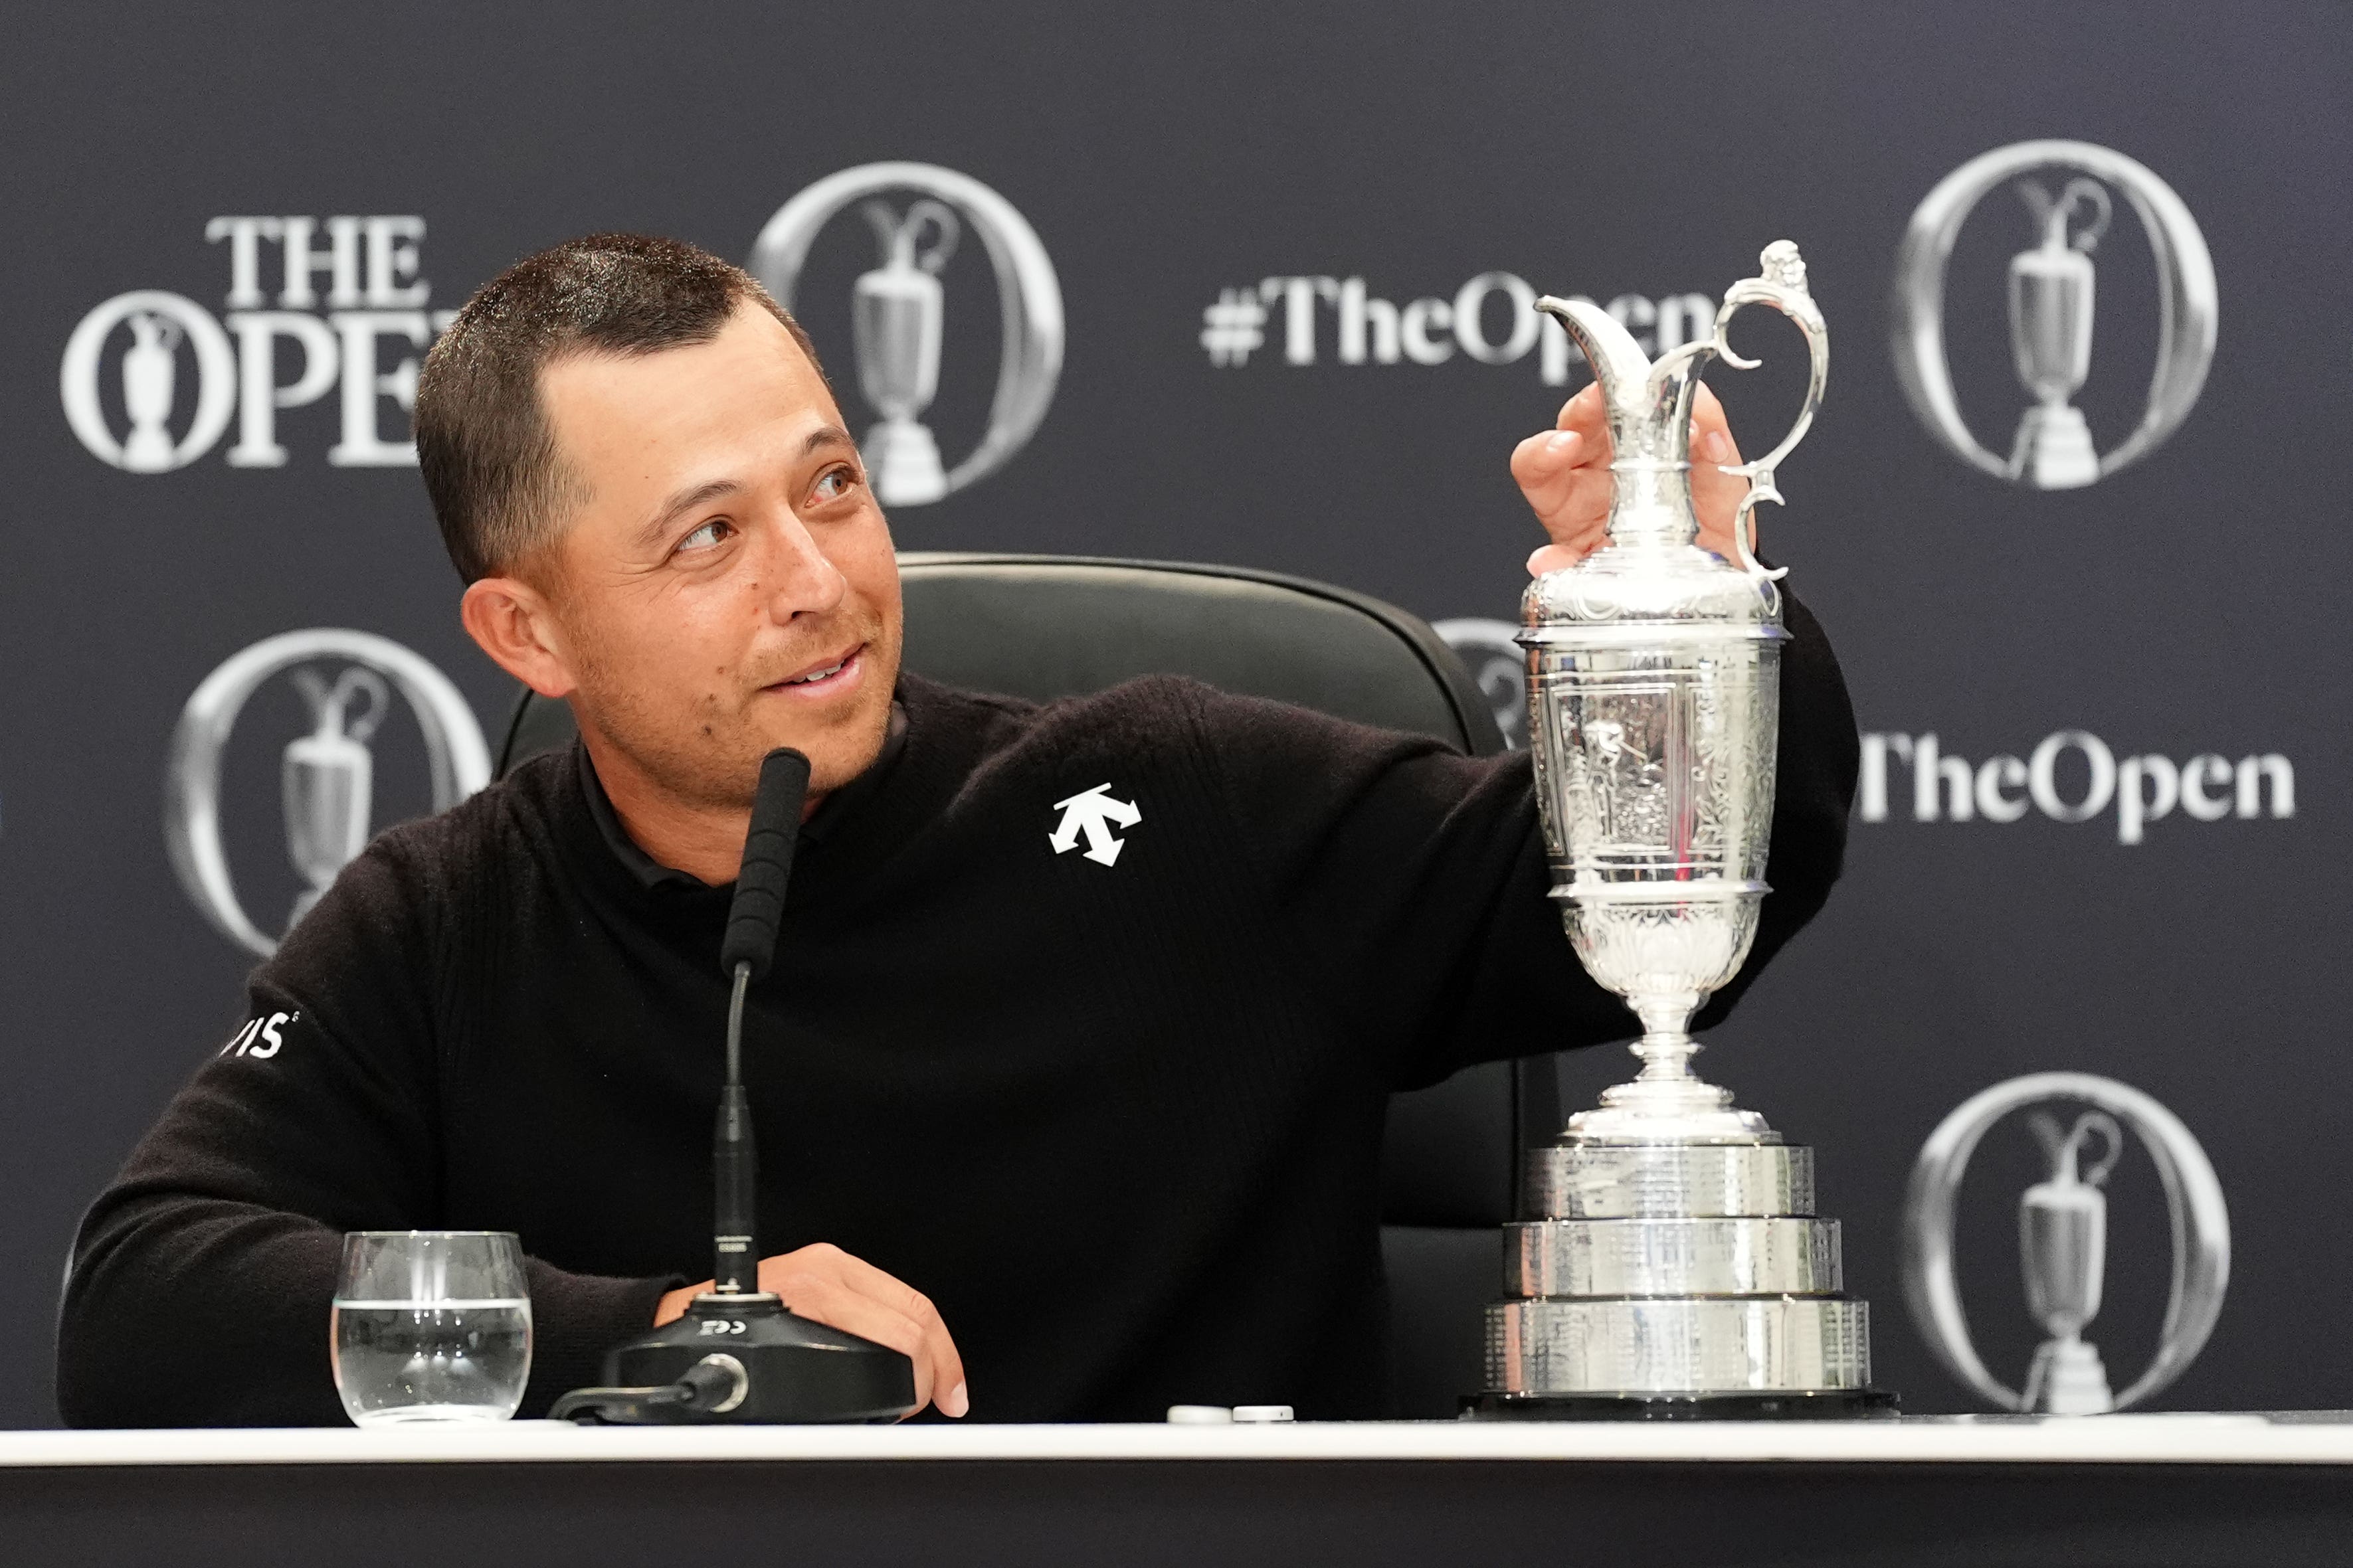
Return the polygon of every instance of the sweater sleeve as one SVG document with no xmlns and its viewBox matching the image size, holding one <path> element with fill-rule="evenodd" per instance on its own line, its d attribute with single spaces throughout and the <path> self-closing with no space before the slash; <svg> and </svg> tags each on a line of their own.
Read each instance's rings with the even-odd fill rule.
<svg viewBox="0 0 2353 1568">
<path fill-rule="evenodd" d="M 1281 705 L 1201 690 L 1197 698 L 1205 749 L 1261 868 L 1273 920 L 1360 1036 L 1385 1056 L 1395 1089 L 1423 1087 L 1472 1063 L 1630 1037 L 1637 1026 L 1620 1000 L 1594 983 L 1575 958 L 1552 900 L 1528 754 L 1467 759 L 1429 738 L 1377 731 Z M 1742 973 L 1701 1012 L 1699 1026 L 1720 1020 L 1773 954 L 1820 908 L 1841 868 L 1858 749 L 1852 709 L 1835 658 L 1814 616 L 1790 597 L 1784 658 L 1776 805 L 1760 929 Z"/>
<path fill-rule="evenodd" d="M 426 881 L 394 834 L 356 860 L 248 982 L 249 1016 L 181 1090 L 83 1220 L 58 1323 L 57 1384 L 60 1415 L 71 1426 L 342 1425 L 330 1360 L 330 1311 L 346 1230 L 468 1227 L 441 1208 L 432 999 L 436 972 Z M 595 1379 L 597 1352 L 648 1325 L 669 1279 L 621 1280 L 578 1276 L 531 1262 L 535 1347 L 526 1415 L 543 1411 L 557 1392 Z"/>
</svg>

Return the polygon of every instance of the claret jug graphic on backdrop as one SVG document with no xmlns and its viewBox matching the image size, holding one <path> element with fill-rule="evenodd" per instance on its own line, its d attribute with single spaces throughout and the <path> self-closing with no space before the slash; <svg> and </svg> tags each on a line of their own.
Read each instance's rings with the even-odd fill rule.
<svg viewBox="0 0 2353 1568">
<path fill-rule="evenodd" d="M 856 280 L 853 297 L 853 344 L 860 389 L 878 417 L 861 447 L 880 500 L 888 507 L 932 503 L 1001 468 L 1035 433 L 1050 406 L 1061 368 L 1065 326 L 1059 279 L 1044 246 L 1028 221 L 998 193 L 964 174 L 926 163 L 888 161 L 844 170 L 802 190 L 767 220 L 755 243 L 749 268 L 790 310 L 810 247 L 828 225 L 854 205 L 871 225 L 878 244 L 877 265 Z M 945 314 L 952 307 L 940 274 L 966 235 L 980 242 L 995 272 L 1003 336 L 997 380 L 985 435 L 973 451 L 949 467 L 923 416 L 939 390 Z"/>
<path fill-rule="evenodd" d="M 285 673 L 303 697 L 312 726 L 284 742 L 280 774 L 287 853 L 305 882 L 284 922 L 290 930 L 373 836 L 375 768 L 370 741 L 392 710 L 394 692 L 412 710 L 424 740 L 435 812 L 453 807 L 490 782 L 491 758 L 476 718 L 459 689 L 427 660 L 387 638 L 357 630 L 321 628 L 284 633 L 256 643 L 220 665 L 190 696 L 172 740 L 165 780 L 165 833 L 171 859 L 183 887 L 216 931 L 265 958 L 280 941 L 255 921 L 239 899 L 227 859 L 221 823 L 222 761 L 236 721 L 251 697 L 271 679 Z"/>
<path fill-rule="evenodd" d="M 236 420 L 238 434 L 225 458 L 231 468 L 280 468 L 290 454 L 280 438 L 279 414 L 338 394 L 337 436 L 323 455 L 334 467 L 394 467 L 417 462 L 405 429 L 423 353 L 456 312 L 427 310 L 431 286 L 420 274 L 425 220 L 415 214 L 328 217 L 227 216 L 208 219 L 203 237 L 226 264 L 228 283 L 219 317 L 182 293 L 144 288 L 118 295 L 90 310 L 69 336 L 59 366 L 59 392 L 68 424 L 92 456 L 126 471 L 153 475 L 185 467 L 211 452 Z M 295 374 L 279 377 L 281 344 L 291 350 Z"/>
<path fill-rule="evenodd" d="M 1914 212 L 1898 253 L 1891 312 L 1893 353 L 1898 376 L 1911 407 L 1939 443 L 1974 468 L 2034 489 L 2055 489 L 2084 487 L 2147 456 L 2182 424 L 2198 399 L 2214 353 L 2219 295 L 2211 254 L 2190 210 L 2161 178 L 2133 158 L 2089 142 L 2047 140 L 2020 142 L 1981 154 L 1939 183 Z M 1973 319 L 1948 326 L 1957 338 L 2006 333 L 2018 382 L 2028 399 L 2006 454 L 1990 450 L 1975 437 L 1960 406 L 1947 351 L 1947 274 L 1962 226 L 1991 193 L 2006 188 L 2017 194 L 2016 224 L 2022 245 L 2008 264 L 2007 321 Z M 2158 313 L 2155 363 L 2142 416 L 2132 432 L 2102 454 L 2082 412 L 2070 402 L 2094 374 L 2099 333 L 2098 248 L 2110 234 L 2119 195 L 2137 217 L 2154 258 Z"/>
<path fill-rule="evenodd" d="M 1905 1199 L 1904 1283 L 1915 1321 L 1938 1361 L 1954 1377 L 2000 1410 L 2087 1415 L 2130 1408 L 2159 1394 L 2196 1359 L 2220 1316 L 2229 1281 L 2231 1244 L 2228 1214 L 2221 1182 L 2198 1140 L 2173 1112 L 2141 1090 L 2110 1079 L 2079 1072 L 2043 1072 L 1991 1086 L 1957 1107 L 1935 1130 L 1917 1156 Z M 2056 1103 L 2077 1109 L 2071 1121 L 2037 1110 L 2029 1121 L 2042 1148 L 2047 1176 L 2020 1195 L 2016 1215 L 2026 1310 L 2046 1336 L 2015 1390 L 1988 1371 L 1971 1339 L 1955 1264 L 1956 1210 L 1968 1162 L 1986 1132 L 2015 1111 Z M 2083 1334 L 2101 1310 L 2105 1291 L 2108 1175 L 2125 1152 L 2124 1130 L 2134 1131 L 2157 1168 L 2168 1205 L 2174 1248 L 2168 1296 L 2156 1356 L 2138 1378 L 2116 1393 L 2098 1351 Z"/>
</svg>

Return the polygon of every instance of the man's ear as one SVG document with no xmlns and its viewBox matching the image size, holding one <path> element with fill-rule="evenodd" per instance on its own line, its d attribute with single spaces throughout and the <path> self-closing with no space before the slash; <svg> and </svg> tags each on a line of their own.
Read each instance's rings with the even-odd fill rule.
<svg viewBox="0 0 2353 1568">
<path fill-rule="evenodd" d="M 544 594 L 520 577 L 496 576 L 478 580 L 469 586 L 461 601 L 461 620 L 468 633 L 491 659 L 543 698 L 560 700 L 577 686 L 558 625 Z"/>
</svg>

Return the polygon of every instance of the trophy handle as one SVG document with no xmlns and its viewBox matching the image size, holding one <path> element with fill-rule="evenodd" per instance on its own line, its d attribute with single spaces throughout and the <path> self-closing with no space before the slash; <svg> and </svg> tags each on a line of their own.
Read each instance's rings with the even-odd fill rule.
<svg viewBox="0 0 2353 1568">
<path fill-rule="evenodd" d="M 1704 346 L 1730 366 L 1742 370 L 1758 367 L 1762 361 L 1742 355 L 1730 346 L 1726 333 L 1731 318 L 1746 305 L 1762 303 L 1780 310 L 1800 329 L 1810 347 L 1810 365 L 1807 391 L 1797 418 L 1781 441 L 1763 457 L 1744 464 L 1718 466 L 1725 474 L 1748 479 L 1751 487 L 1736 513 L 1734 533 L 1740 566 L 1760 580 L 1779 580 L 1788 569 L 1767 570 L 1754 554 L 1755 508 L 1765 501 L 1784 504 L 1774 480 L 1775 468 L 1807 435 L 1822 399 L 1826 382 L 1829 347 L 1826 324 L 1807 287 L 1805 266 L 1795 244 L 1785 240 L 1770 244 L 1760 256 L 1760 276 L 1732 284 L 1716 316 L 1713 336 Z"/>
<path fill-rule="evenodd" d="M 2055 250 L 2072 249 L 2089 255 L 2105 234 L 2113 218 L 2113 200 L 2100 182 L 2084 176 L 2069 181 L 2056 199 L 2037 181 L 2021 181 L 2018 188 L 2021 198 L 2043 231 L 2042 248 Z M 2081 201 L 2091 215 L 2084 227 L 2071 235 L 2066 226 Z"/>
<path fill-rule="evenodd" d="M 342 732 L 362 744 L 369 741 L 389 710 L 389 691 L 382 677 L 364 666 L 353 665 L 344 669 L 331 690 L 330 699 L 341 724 Z M 354 717 L 350 714 L 347 707 L 353 696 L 364 696 L 368 702 Z"/>
<path fill-rule="evenodd" d="M 903 216 L 893 212 L 888 204 L 878 199 L 865 202 L 860 208 L 877 236 L 884 267 L 894 271 L 918 270 L 936 276 L 955 252 L 962 228 L 954 210 L 942 202 L 926 197 L 912 203 Z M 933 237 L 929 248 L 923 248 L 923 228 L 928 223 Z"/>
</svg>

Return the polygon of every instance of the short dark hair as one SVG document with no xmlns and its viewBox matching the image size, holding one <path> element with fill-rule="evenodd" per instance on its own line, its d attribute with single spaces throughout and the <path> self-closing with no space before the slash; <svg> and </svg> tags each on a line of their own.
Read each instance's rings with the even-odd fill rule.
<svg viewBox="0 0 2353 1568">
<path fill-rule="evenodd" d="M 422 474 L 448 554 L 467 583 L 510 569 L 550 540 L 571 492 L 540 397 L 539 374 L 549 363 L 577 353 L 633 356 L 710 341 L 747 299 L 776 316 L 817 365 L 815 348 L 799 324 L 744 269 L 690 245 L 659 237 L 607 232 L 572 240 L 518 261 L 473 294 L 430 351 L 417 382 L 414 422 Z"/>
</svg>

